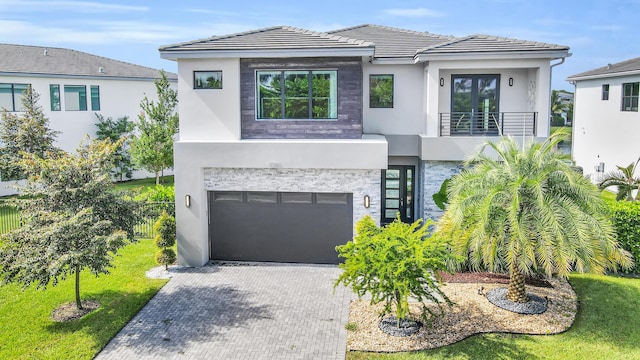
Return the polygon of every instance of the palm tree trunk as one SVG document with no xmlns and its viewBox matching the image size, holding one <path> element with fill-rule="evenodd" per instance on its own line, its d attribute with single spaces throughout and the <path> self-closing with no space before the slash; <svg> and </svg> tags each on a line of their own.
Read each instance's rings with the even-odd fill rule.
<svg viewBox="0 0 640 360">
<path fill-rule="evenodd" d="M 521 303 L 525 303 L 530 300 L 526 294 L 525 283 L 525 278 L 523 274 L 517 269 L 515 265 L 511 265 L 510 270 L 510 278 L 509 285 L 507 293 L 506 298 L 514 302 Z"/>
<path fill-rule="evenodd" d="M 80 268 L 79 264 L 76 264 L 75 267 L 75 296 L 76 304 L 78 309 L 81 310 L 83 309 L 81 302 L 80 295 Z"/>
</svg>

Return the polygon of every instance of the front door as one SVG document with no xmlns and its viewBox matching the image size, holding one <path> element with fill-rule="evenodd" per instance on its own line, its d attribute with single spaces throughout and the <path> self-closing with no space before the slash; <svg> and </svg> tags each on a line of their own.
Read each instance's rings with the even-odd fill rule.
<svg viewBox="0 0 640 360">
<path fill-rule="evenodd" d="M 399 213 L 401 221 L 409 223 L 414 222 L 414 212 L 415 166 L 389 166 L 389 169 L 383 171 L 382 178 L 382 216 L 381 223 L 386 224 L 392 222 Z"/>
<path fill-rule="evenodd" d="M 499 75 L 453 75 L 452 80 L 451 128 L 451 135 L 498 135 L 498 107 Z"/>
</svg>

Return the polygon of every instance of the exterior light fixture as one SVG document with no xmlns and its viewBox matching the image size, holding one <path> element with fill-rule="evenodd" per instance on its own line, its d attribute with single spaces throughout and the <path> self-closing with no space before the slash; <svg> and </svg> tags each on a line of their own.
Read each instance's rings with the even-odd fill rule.
<svg viewBox="0 0 640 360">
<path fill-rule="evenodd" d="M 444 85 L 444 78 L 440 78 L 439 86 L 440 85 L 442 88 Z"/>
<path fill-rule="evenodd" d="M 191 205 L 191 199 L 190 195 L 186 194 L 188 195 L 185 195 L 185 205 L 188 209 Z"/>
<path fill-rule="evenodd" d="M 365 208 L 369 208 L 370 206 L 370 197 L 369 195 L 365 195 L 364 198 L 364 206 Z"/>
<path fill-rule="evenodd" d="M 514 79 L 511 77 L 509 79 L 509 86 L 513 86 Z"/>
</svg>

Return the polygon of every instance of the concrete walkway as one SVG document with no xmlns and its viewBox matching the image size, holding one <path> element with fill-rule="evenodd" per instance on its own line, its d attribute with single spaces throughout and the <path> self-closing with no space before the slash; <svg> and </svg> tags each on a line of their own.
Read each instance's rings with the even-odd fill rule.
<svg viewBox="0 0 640 360">
<path fill-rule="evenodd" d="M 346 329 L 351 291 L 339 286 L 333 293 L 333 283 L 341 271 L 335 266 L 277 264 L 235 265 L 212 265 L 199 268 L 186 268 L 178 270 L 170 281 L 101 352 L 96 358 L 101 360 L 150 359 L 345 359 Z"/>
</svg>

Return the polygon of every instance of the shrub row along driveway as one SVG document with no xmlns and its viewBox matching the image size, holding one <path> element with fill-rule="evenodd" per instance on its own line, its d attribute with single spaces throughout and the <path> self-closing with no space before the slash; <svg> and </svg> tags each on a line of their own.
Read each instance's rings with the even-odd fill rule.
<svg viewBox="0 0 640 360">
<path fill-rule="evenodd" d="M 96 358 L 102 360 L 177 358 L 188 359 L 345 359 L 346 329 L 351 292 L 342 286 L 333 291 L 333 283 L 341 271 L 335 266 L 275 264 L 257 265 L 215 265 L 177 270 L 172 279 L 103 350 Z"/>
</svg>

